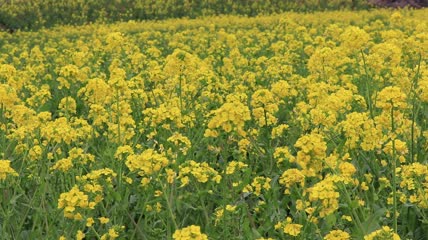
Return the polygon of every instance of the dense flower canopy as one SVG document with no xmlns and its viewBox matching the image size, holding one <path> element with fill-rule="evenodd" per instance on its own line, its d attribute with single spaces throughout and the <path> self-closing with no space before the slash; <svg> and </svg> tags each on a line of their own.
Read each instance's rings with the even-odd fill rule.
<svg viewBox="0 0 428 240">
<path fill-rule="evenodd" d="M 290 13 L 250 18 L 234 16 L 143 22 L 131 21 L 107 25 L 99 23 L 79 27 L 63 26 L 31 32 L 0 33 L 0 159 L 0 235 L 5 238 L 60 239 L 378 239 L 422 238 L 428 234 L 423 224 L 428 221 L 428 168 L 427 161 L 428 139 L 428 15 L 426 10 L 378 11 L 370 12 L 328 12 L 308 14 Z"/>
</svg>

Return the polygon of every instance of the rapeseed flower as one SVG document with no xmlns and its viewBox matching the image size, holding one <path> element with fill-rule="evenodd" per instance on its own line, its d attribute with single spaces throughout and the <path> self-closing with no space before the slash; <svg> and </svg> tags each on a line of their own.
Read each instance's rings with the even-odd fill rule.
<svg viewBox="0 0 428 240">
<path fill-rule="evenodd" d="M 287 216 L 286 220 L 275 225 L 275 229 L 280 229 L 285 233 L 287 234 L 295 237 L 299 235 L 303 226 L 304 225 L 292 223 L 293 222 L 292 218 L 288 217 Z"/>
<path fill-rule="evenodd" d="M 344 49 L 346 51 L 353 52 L 363 50 L 364 47 L 367 47 L 367 43 L 369 42 L 371 37 L 370 36 L 365 30 L 355 26 L 348 26 L 343 32 L 340 36 L 341 40 L 341 45 Z"/>
<path fill-rule="evenodd" d="M 214 115 L 208 123 L 208 130 L 215 131 L 219 128 L 223 130 L 227 133 L 234 131 L 240 136 L 245 137 L 247 133 L 244 131 L 245 123 L 246 121 L 250 120 L 250 111 L 248 107 L 242 103 L 238 101 L 228 102 L 224 104 L 219 108 L 215 110 L 211 111 L 210 115 Z M 205 131 L 205 135 L 209 134 Z"/>
<path fill-rule="evenodd" d="M 93 208 L 93 206 L 89 201 L 89 197 L 84 192 L 80 191 L 78 186 L 76 185 L 68 192 L 61 193 L 61 194 L 58 200 L 58 208 L 64 210 L 64 217 L 69 218 L 79 218 L 80 215 L 78 211 L 79 208 L 84 209 Z"/>
<path fill-rule="evenodd" d="M 305 135 L 299 138 L 296 142 L 294 146 L 300 149 L 297 154 L 295 161 L 303 170 L 304 175 L 309 176 L 315 176 L 320 173 L 323 168 L 323 163 L 322 159 L 326 158 L 326 154 L 327 146 L 324 140 L 322 135 L 314 133 L 311 134 Z"/>
<path fill-rule="evenodd" d="M 382 228 L 371 233 L 365 236 L 364 235 L 364 240 L 400 240 L 401 238 L 395 233 L 394 233 L 393 229 L 392 229 L 387 226 L 383 226 Z"/>
<path fill-rule="evenodd" d="M 262 190 L 266 191 L 270 189 L 271 189 L 271 181 L 272 179 L 268 177 L 258 176 L 253 179 L 252 183 L 246 186 L 243 191 L 245 193 L 253 193 L 257 196 L 260 196 Z"/>
<path fill-rule="evenodd" d="M 7 160 L 0 160 L 0 180 L 5 180 L 7 176 L 18 176 L 18 174 L 10 165 L 11 161 Z"/>
<path fill-rule="evenodd" d="M 285 192 L 287 194 L 291 193 L 290 192 L 290 188 L 296 185 L 299 186 L 304 187 L 305 185 L 305 175 L 298 169 L 293 168 L 285 171 L 284 171 L 279 180 L 279 183 L 285 186 L 286 187 Z"/>
<path fill-rule="evenodd" d="M 208 240 L 208 236 L 205 234 L 201 233 L 200 228 L 201 227 L 194 225 L 192 225 L 181 229 L 177 229 L 174 233 L 173 235 L 173 239 L 178 240 Z"/>
<path fill-rule="evenodd" d="M 308 189 L 309 197 L 309 201 L 311 201 L 315 206 L 319 206 L 319 213 L 320 217 L 324 217 L 335 212 L 339 207 L 339 200 L 340 194 L 337 190 L 337 188 L 334 181 L 335 181 L 334 177 L 330 176 L 318 182 L 312 187 Z"/>
<path fill-rule="evenodd" d="M 349 234 L 349 233 L 346 232 L 341 230 L 331 230 L 325 237 L 324 235 L 324 240 L 349 240 L 351 238 Z"/>
<path fill-rule="evenodd" d="M 205 183 L 209 181 L 210 180 L 216 183 L 220 182 L 222 178 L 220 174 L 214 169 L 209 166 L 207 162 L 199 163 L 192 160 L 189 160 L 179 166 L 179 173 L 177 177 L 181 182 L 181 187 L 183 187 L 189 184 L 189 177 L 194 177 L 197 181 L 201 183 Z"/>
<path fill-rule="evenodd" d="M 376 107 L 389 111 L 391 108 L 398 109 L 405 109 L 409 106 L 406 102 L 407 98 L 406 94 L 402 92 L 400 88 L 392 86 L 388 87 L 386 87 L 379 92 L 376 99 Z"/>
<path fill-rule="evenodd" d="M 19 99 L 15 89 L 9 85 L 5 84 L 0 84 L 0 105 L 7 109 L 11 109 L 11 107 L 20 102 L 20 99 Z"/>
</svg>

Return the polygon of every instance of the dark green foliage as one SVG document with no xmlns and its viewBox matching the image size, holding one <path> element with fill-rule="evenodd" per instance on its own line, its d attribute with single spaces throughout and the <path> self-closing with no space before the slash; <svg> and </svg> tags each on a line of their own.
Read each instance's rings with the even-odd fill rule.
<svg viewBox="0 0 428 240">
<path fill-rule="evenodd" d="M 106 22 L 133 20 L 145 20 L 188 17 L 191 18 L 206 16 L 228 14 L 233 14 L 251 16 L 262 14 L 269 14 L 278 13 L 286 11 L 310 11 L 330 9 L 356 9 L 367 8 L 369 4 L 364 0 L 249 0 L 94 0 L 90 1 L 76 0 L 65 0 L 61 1 L 51 0 L 33 0 L 31 1 L 21 0 L 0 1 L 0 29 L 12 31 L 19 29 L 28 30 L 38 29 L 42 27 L 50 27 L 54 25 L 61 24 L 79 25 L 97 21 Z"/>
</svg>

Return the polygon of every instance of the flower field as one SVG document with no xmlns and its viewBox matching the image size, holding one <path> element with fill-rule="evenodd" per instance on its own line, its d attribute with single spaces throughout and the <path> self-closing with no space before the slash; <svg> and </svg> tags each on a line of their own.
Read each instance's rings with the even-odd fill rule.
<svg viewBox="0 0 428 240">
<path fill-rule="evenodd" d="M 78 27 L 63 26 L 31 32 L 0 33 L 0 239 L 341 239 L 426 239 L 428 230 L 428 10 L 374 10 L 355 12 L 342 11 L 306 14 L 290 13 L 250 18 L 230 16 L 105 24 L 95 24 Z"/>
</svg>

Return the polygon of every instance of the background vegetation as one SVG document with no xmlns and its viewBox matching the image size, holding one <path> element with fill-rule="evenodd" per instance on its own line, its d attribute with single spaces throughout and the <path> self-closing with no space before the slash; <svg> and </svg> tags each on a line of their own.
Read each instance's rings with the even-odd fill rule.
<svg viewBox="0 0 428 240">
<path fill-rule="evenodd" d="M 62 1 L 50 0 L 18 1 L 9 0 L 0 2 L 0 26 L 5 29 L 11 30 L 22 29 L 37 29 L 43 27 L 50 27 L 54 25 L 63 24 L 79 25 L 90 22 L 112 22 L 116 21 L 179 18 L 186 17 L 193 18 L 203 16 L 229 14 L 251 16 L 262 14 L 280 13 L 286 11 L 306 11 L 342 9 L 365 9 L 369 7 L 367 0 L 285 0 L 197 0 L 96 0 L 92 1 L 74 0 L 66 0 Z"/>
</svg>

